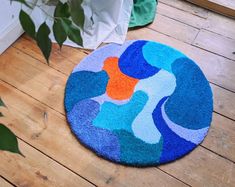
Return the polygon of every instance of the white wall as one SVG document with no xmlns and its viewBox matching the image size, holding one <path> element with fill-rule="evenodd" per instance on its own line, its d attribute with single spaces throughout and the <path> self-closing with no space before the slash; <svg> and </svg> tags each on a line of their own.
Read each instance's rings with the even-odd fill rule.
<svg viewBox="0 0 235 187">
<path fill-rule="evenodd" d="M 23 32 L 22 28 L 21 28 L 18 17 L 20 8 L 21 6 L 19 3 L 13 2 L 11 5 L 10 0 L 1 0 L 0 5 L 0 54 L 6 50 Z"/>
</svg>

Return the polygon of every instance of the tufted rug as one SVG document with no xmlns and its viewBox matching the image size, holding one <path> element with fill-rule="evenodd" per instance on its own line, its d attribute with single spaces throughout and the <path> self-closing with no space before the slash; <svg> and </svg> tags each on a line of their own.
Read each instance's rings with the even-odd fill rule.
<svg viewBox="0 0 235 187">
<path fill-rule="evenodd" d="M 68 79 L 65 92 L 65 107 L 67 118 L 72 131 L 80 142 L 100 156 L 111 161 L 122 164 L 142 167 L 145 166 L 153 166 L 173 161 L 184 156 L 190 152 L 202 142 L 208 131 L 212 118 L 213 105 L 212 92 L 209 83 L 200 69 L 194 62 L 182 53 L 173 48 L 157 42 L 141 40 L 129 40 L 122 45 L 114 44 L 109 44 L 93 52 L 80 62 L 74 69 Z"/>
</svg>

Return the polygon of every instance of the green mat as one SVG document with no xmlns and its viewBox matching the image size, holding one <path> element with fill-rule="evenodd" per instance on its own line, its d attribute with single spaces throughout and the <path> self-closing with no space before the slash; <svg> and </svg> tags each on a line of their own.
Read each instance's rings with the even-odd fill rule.
<svg viewBox="0 0 235 187">
<path fill-rule="evenodd" d="M 142 26 L 146 25 L 150 23 L 154 20 L 156 12 L 157 2 L 156 0 L 134 0 L 134 3 L 129 24 L 129 28 L 132 28 L 138 26 Z"/>
</svg>

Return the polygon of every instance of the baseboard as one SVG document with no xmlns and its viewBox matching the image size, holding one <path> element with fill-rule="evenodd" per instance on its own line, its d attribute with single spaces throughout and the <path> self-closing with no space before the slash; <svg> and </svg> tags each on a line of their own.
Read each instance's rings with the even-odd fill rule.
<svg viewBox="0 0 235 187">
<path fill-rule="evenodd" d="M 225 1 L 217 0 L 186 0 L 194 4 L 198 5 L 202 7 L 224 15 L 233 18 L 235 18 L 235 2 L 231 4 L 231 2 L 227 3 L 226 4 L 226 0 Z"/>
<path fill-rule="evenodd" d="M 0 54 L 2 54 L 16 39 L 23 34 L 23 31 L 24 33 L 17 16 L 17 18 L 13 19 L 9 25 L 5 28 L 3 32 L 0 33 Z"/>
</svg>

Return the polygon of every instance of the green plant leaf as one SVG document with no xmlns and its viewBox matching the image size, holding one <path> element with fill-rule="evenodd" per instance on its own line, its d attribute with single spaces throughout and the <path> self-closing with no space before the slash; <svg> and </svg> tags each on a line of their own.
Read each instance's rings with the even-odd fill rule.
<svg viewBox="0 0 235 187">
<path fill-rule="evenodd" d="M 63 27 L 67 34 L 69 39 L 79 45 L 82 46 L 83 44 L 79 28 L 73 25 L 71 20 L 70 20 L 66 18 L 62 18 L 61 21 Z"/>
<path fill-rule="evenodd" d="M 68 18 L 70 16 L 69 11 L 68 5 L 69 4 L 65 3 L 58 2 L 58 3 L 55 10 L 54 15 L 55 18 L 53 26 L 53 32 L 56 42 L 59 44 L 60 48 L 61 48 L 64 42 L 67 38 L 67 34 L 63 27 L 60 19 L 57 19 L 61 17 Z"/>
<path fill-rule="evenodd" d="M 67 35 L 61 23 L 61 20 L 55 20 L 53 26 L 53 33 L 56 41 L 60 47 L 61 49 L 64 42 L 67 38 Z"/>
<path fill-rule="evenodd" d="M 56 6 L 59 1 L 60 0 L 42 0 L 42 2 L 49 6 Z"/>
<path fill-rule="evenodd" d="M 0 108 L 1 106 L 6 107 L 6 106 L 2 99 L 1 98 L 0 96 Z"/>
<path fill-rule="evenodd" d="M 10 0 L 11 2 L 15 1 L 16 2 L 22 3 L 23 4 L 29 8 L 33 9 L 32 8 L 25 0 Z"/>
<path fill-rule="evenodd" d="M 56 8 L 54 12 L 54 17 L 63 17 L 68 18 L 70 17 L 69 8 L 68 4 L 66 3 L 63 4 L 63 3 L 59 1 L 57 5 L 56 4 Z"/>
<path fill-rule="evenodd" d="M 68 3 L 69 7 L 72 20 L 76 25 L 82 28 L 83 28 L 85 18 L 84 13 L 84 11 L 81 5 L 83 1 L 84 0 L 69 0 Z"/>
<path fill-rule="evenodd" d="M 81 37 L 80 30 L 76 27 L 73 25 L 72 24 L 69 32 L 68 37 L 71 41 L 72 41 L 81 46 L 83 45 L 83 42 Z"/>
<path fill-rule="evenodd" d="M 67 18 L 60 18 L 61 23 L 66 33 L 68 34 L 71 26 L 72 25 L 72 21 Z"/>
<path fill-rule="evenodd" d="M 35 39 L 36 32 L 35 31 L 35 25 L 31 18 L 30 17 L 25 11 L 21 10 L 19 15 L 19 19 L 22 26 L 24 30 L 28 35 L 34 39 Z"/>
<path fill-rule="evenodd" d="M 36 35 L 36 38 L 37 44 L 41 50 L 44 56 L 47 61 L 48 65 L 49 63 L 49 59 L 51 51 L 52 43 L 49 37 L 50 31 L 49 27 L 47 26 L 46 22 L 45 22 L 41 24 Z"/>
<path fill-rule="evenodd" d="M 9 151 L 13 153 L 17 153 L 22 155 L 22 154 L 19 149 L 18 146 L 18 142 L 16 137 L 14 133 L 4 125 L 0 123 L 0 150 Z"/>
</svg>

